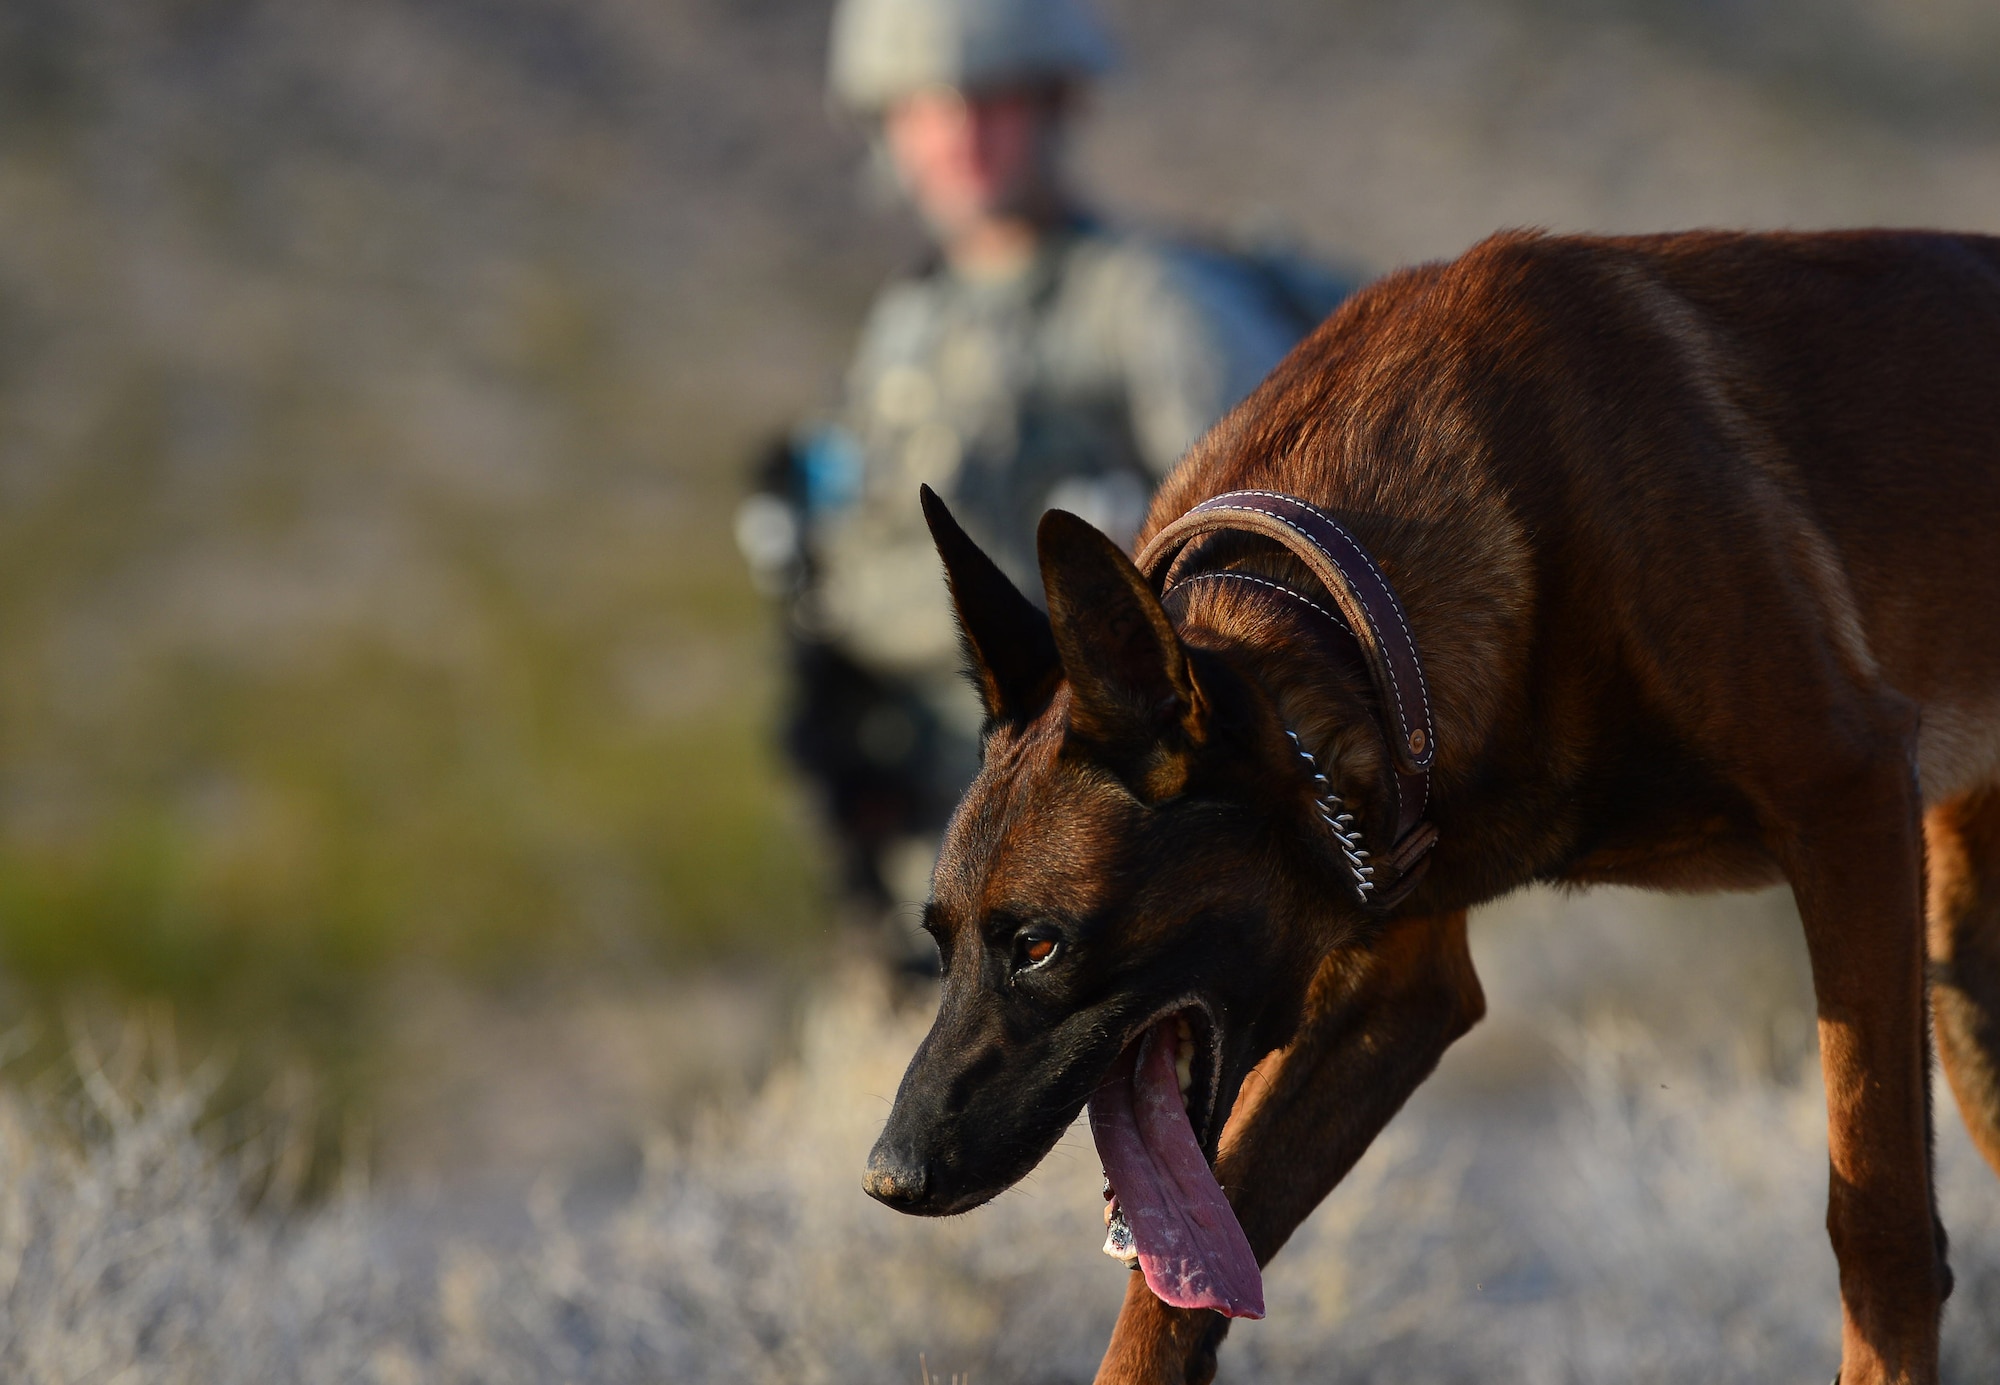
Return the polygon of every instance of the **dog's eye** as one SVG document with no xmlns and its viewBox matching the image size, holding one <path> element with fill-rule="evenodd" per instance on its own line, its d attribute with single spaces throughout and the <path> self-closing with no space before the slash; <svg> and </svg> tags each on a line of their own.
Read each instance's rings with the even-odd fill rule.
<svg viewBox="0 0 2000 1385">
<path fill-rule="evenodd" d="M 1016 941 L 1016 970 L 1025 970 L 1037 968 L 1049 962 L 1059 951 L 1059 940 L 1043 935 L 1023 935 Z"/>
</svg>

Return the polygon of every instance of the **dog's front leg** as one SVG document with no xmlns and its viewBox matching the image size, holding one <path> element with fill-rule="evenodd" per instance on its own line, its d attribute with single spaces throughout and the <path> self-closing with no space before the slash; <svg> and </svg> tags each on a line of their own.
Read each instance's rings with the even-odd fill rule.
<svg viewBox="0 0 2000 1385">
<path fill-rule="evenodd" d="M 1260 1263 L 1268 1263 L 1296 1228 L 1348 1171 L 1450 1045 L 1484 1014 L 1484 1001 L 1467 946 L 1465 913 L 1395 922 L 1373 949 L 1336 951 L 1323 961 L 1310 988 L 1304 1020 L 1295 1042 L 1260 1065 L 1246 1082 L 1225 1130 L 1217 1172 Z M 1112 1340 L 1097 1377 L 1101 1385 L 1167 1382 L 1203 1385 L 1214 1375 L 1216 1354 L 1229 1321 L 1213 1311 L 1168 1308 L 1133 1274 Z"/>
</svg>

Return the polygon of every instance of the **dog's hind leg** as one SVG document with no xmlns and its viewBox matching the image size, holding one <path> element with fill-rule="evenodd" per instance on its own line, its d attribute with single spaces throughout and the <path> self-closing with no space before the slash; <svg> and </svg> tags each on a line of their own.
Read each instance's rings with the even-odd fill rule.
<svg viewBox="0 0 2000 1385">
<path fill-rule="evenodd" d="M 1768 540 L 1660 553 L 1653 581 L 1632 587 L 1631 658 L 1636 676 L 1687 746 L 1750 802 L 1768 850 L 1792 885 L 1811 962 L 1828 1121 L 1828 1231 L 1840 1275 L 1843 1385 L 1936 1385 L 1940 1318 L 1949 1278 L 1932 1196 L 1922 803 L 1916 774 L 1920 709 L 1880 678 L 1840 568 L 1812 521 L 1773 494 L 1747 497 L 1741 520 Z"/>
<path fill-rule="evenodd" d="M 1938 1327 L 1949 1278 L 1931 1190 L 1928 1057 L 1925 1041 L 1922 819 L 1910 748 L 1915 736 L 1892 699 L 1870 710 L 1850 704 L 1846 744 L 1829 735 L 1816 765 L 1796 775 L 1784 799 L 1771 804 L 1771 841 L 1794 887 L 1811 956 L 1829 1125 L 1830 1184 L 1827 1225 L 1839 1265 L 1843 1318 L 1842 1378 L 1846 1385 L 1935 1385 Z M 1817 724 L 1841 726 L 1830 716 Z"/>
<path fill-rule="evenodd" d="M 2000 1171 L 2000 788 L 1985 787 L 1931 810 L 1926 820 L 1929 876 L 1929 952 L 1932 1002 L 1938 1047 L 1944 1070 L 1974 1143 L 1996 1171 Z"/>
<path fill-rule="evenodd" d="M 1462 913 L 1397 921 L 1371 949 L 1338 950 L 1322 962 L 1309 991 L 1305 1017 L 1293 1044 L 1260 1064 L 1243 1089 L 1229 1120 L 1216 1170 L 1260 1263 L 1267 1263 L 1303 1220 L 1342 1178 L 1451 1044 L 1483 1016 L 1484 1001 L 1467 946 L 1466 915 Z M 1097 1379 L 1122 1385 L 1201 1385 L 1210 1380 L 1228 1320 L 1211 1311 L 1168 1308 L 1133 1274 L 1120 1318 Z"/>
</svg>

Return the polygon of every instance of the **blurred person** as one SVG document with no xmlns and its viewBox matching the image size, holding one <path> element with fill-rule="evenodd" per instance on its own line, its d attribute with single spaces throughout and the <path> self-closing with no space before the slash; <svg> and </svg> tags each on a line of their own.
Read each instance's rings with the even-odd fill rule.
<svg viewBox="0 0 2000 1385">
<path fill-rule="evenodd" d="M 1111 65 L 1112 45 L 1083 0 L 841 0 L 834 17 L 829 78 L 836 101 L 868 125 L 872 149 L 930 235 L 935 254 L 882 291 L 867 321 L 835 415 L 774 446 L 738 519 L 738 539 L 765 589 L 787 598 L 794 689 L 786 749 L 819 790 L 840 842 L 849 898 L 886 924 L 890 948 L 912 962 L 931 953 L 891 905 L 923 898 L 941 826 L 976 768 L 980 705 L 963 678 L 954 617 L 916 495 L 928 482 L 1024 591 L 1039 593 L 1034 528 L 1045 509 L 1067 508 L 1123 541 L 1136 532 L 1155 484 L 1210 425 L 1255 387 L 1292 344 L 1341 300 L 1352 284 L 1292 256 L 1236 254 L 1112 228 L 1093 216 L 1065 179 L 1062 152 L 1086 85 Z"/>
</svg>

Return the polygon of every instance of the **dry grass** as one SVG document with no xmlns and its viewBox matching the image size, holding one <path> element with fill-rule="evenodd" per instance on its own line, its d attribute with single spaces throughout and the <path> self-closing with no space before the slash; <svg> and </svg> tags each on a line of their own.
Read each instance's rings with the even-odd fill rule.
<svg viewBox="0 0 2000 1385">
<path fill-rule="evenodd" d="M 546 1179 L 530 1199 L 532 1235 L 484 1241 L 406 1198 L 352 1186 L 322 1209 L 282 1218 L 242 1210 L 267 1165 L 254 1154 L 219 1155 L 195 1129 L 200 1084 L 116 1082 L 89 1067 L 69 1119 L 16 1095 L 0 1102 L 0 1376 L 10 1381 L 740 1382 L 893 1381 L 967 1373 L 974 1382 L 1088 1380 L 1123 1288 L 1123 1273 L 1094 1254 L 1097 1165 L 1075 1133 L 1028 1183 L 972 1216 L 935 1224 L 895 1217 L 858 1193 L 856 1172 L 924 1017 L 893 1011 L 867 981 L 849 978 L 808 1007 L 796 1058 L 735 1112 L 712 1114 L 685 1138 L 655 1140 L 636 1191 L 606 1209 Z M 1225 1358 L 1225 1380 L 1480 1381 L 1817 1381 L 1832 1373 L 1837 1343 L 1832 1265 L 1820 1228 L 1824 1187 L 1821 1097 L 1809 1064 L 1773 1076 L 1768 1052 L 1750 1045 L 1673 1050 L 1626 1021 L 1549 1019 L 1555 1067 L 1509 1083 L 1489 1046 L 1418 1100 L 1288 1249 L 1269 1277 L 1270 1320 L 1238 1327 Z M 2000 1355 L 2000 1187 L 1971 1152 L 1948 1107 L 1941 1112 L 1940 1165 L 1960 1284 L 1948 1321 L 1949 1380 L 1988 1380 Z"/>
</svg>

